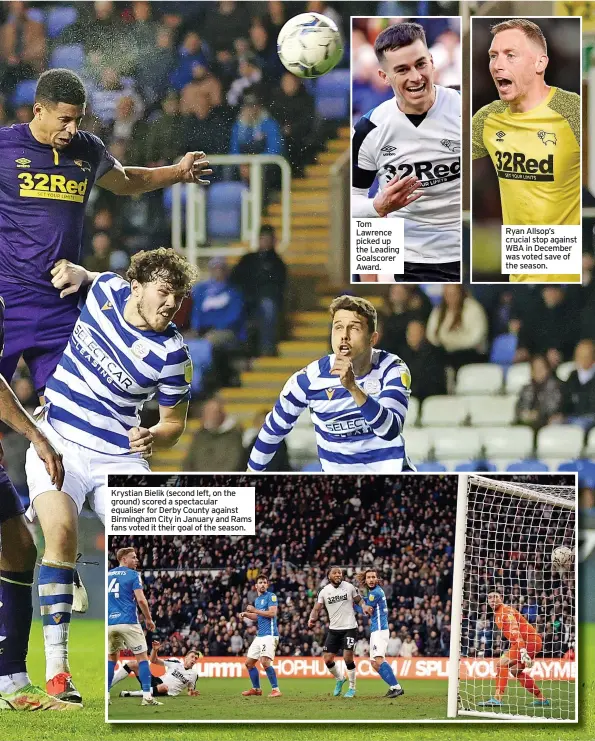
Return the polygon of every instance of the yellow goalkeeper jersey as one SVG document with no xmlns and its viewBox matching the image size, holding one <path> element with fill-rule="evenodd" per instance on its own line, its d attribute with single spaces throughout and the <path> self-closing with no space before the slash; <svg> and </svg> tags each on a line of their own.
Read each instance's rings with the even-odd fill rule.
<svg viewBox="0 0 595 741">
<path fill-rule="evenodd" d="M 499 180 L 504 225 L 580 225 L 580 96 L 553 86 L 544 101 L 530 111 L 512 114 L 507 103 L 497 100 L 479 110 L 472 118 L 472 159 L 490 156 Z M 511 282 L 579 282 L 580 275 L 544 275 L 519 274 L 510 276 Z"/>
</svg>

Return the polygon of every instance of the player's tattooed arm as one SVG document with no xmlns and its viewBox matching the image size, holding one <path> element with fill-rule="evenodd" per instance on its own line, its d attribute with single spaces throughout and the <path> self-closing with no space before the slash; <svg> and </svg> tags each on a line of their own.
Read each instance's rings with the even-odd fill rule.
<svg viewBox="0 0 595 741">
<path fill-rule="evenodd" d="M 125 166 L 118 163 L 97 181 L 97 185 L 117 195 L 137 195 L 167 187 L 179 183 L 195 183 L 203 185 L 208 185 L 210 181 L 204 178 L 212 173 L 204 151 L 186 153 L 178 163 L 174 165 L 152 168 Z"/>
<path fill-rule="evenodd" d="M 373 608 L 365 603 L 361 595 L 359 594 L 354 596 L 353 601 L 355 604 L 360 606 L 363 613 L 369 616 L 373 614 Z"/>
<path fill-rule="evenodd" d="M 62 460 L 62 456 L 52 445 L 29 414 L 24 409 L 16 396 L 4 378 L 0 374 L 0 420 L 31 441 L 38 455 L 43 462 L 54 486 L 60 491 L 64 478 L 64 470 Z"/>
<path fill-rule="evenodd" d="M 321 603 L 316 602 L 310 614 L 308 622 L 308 627 L 313 628 L 318 620 L 321 607 L 322 607 Z"/>
</svg>

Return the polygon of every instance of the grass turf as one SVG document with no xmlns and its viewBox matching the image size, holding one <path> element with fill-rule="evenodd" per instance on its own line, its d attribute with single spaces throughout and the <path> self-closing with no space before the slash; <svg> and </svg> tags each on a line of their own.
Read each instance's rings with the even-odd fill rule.
<svg viewBox="0 0 595 741">
<path fill-rule="evenodd" d="M 447 683 L 422 680 L 406 683 L 408 694 L 394 702 L 377 697 L 384 693 L 382 680 L 364 680 L 359 682 L 357 697 L 352 701 L 327 697 L 333 687 L 323 680 L 311 680 L 320 683 L 322 697 L 307 697 L 309 680 L 285 681 L 282 686 L 288 697 L 276 699 L 239 697 L 234 690 L 229 694 L 217 689 L 217 683 L 227 680 L 200 680 L 201 697 L 195 698 L 168 698 L 163 708 L 141 708 L 150 712 L 142 716 L 152 720 L 160 718 L 179 702 L 191 703 L 192 713 L 216 715 L 220 718 L 248 717 L 242 712 L 249 707 L 257 718 L 252 724 L 182 725 L 149 723 L 104 725 L 104 711 L 102 695 L 105 664 L 103 626 L 101 622 L 78 620 L 74 623 L 71 639 L 72 667 L 76 682 L 84 697 L 85 710 L 70 714 L 56 713 L 26 714 L 7 711 L 0 712 L 0 741 L 101 741 L 106 738 L 127 741 L 197 741 L 239 741 L 243 739 L 262 741 L 310 740 L 323 738 L 327 741 L 342 741 L 346 738 L 364 741 L 493 741 L 495 734 L 493 723 L 456 725 L 433 724 L 367 725 L 364 720 L 388 719 L 394 711 L 394 717 L 428 717 L 436 709 L 436 717 L 445 717 Z M 592 741 L 595 737 L 595 624 L 581 626 L 580 725 L 538 725 L 498 724 L 498 741 Z M 319 717 L 324 708 L 340 708 L 339 713 L 331 713 L 336 719 L 363 719 L 364 723 L 332 724 L 331 714 L 327 725 L 263 725 L 257 720 L 271 717 L 261 711 L 284 699 L 284 707 L 276 706 L 287 720 Z M 30 672 L 34 681 L 43 684 L 43 653 L 40 624 L 34 623 L 29 660 Z M 137 699 L 117 699 L 112 708 L 116 716 L 122 703 L 126 703 L 125 713 L 134 713 Z M 241 680 L 236 680 L 240 691 L 246 685 Z"/>
</svg>

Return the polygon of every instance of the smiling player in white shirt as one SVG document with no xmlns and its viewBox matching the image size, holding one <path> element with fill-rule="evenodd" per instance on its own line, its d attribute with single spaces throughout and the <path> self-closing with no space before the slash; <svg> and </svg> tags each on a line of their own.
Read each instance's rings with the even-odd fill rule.
<svg viewBox="0 0 595 741">
<path fill-rule="evenodd" d="M 461 148 L 461 100 L 457 91 L 434 84 L 434 64 L 427 46 L 423 27 L 415 23 L 400 23 L 388 27 L 376 39 L 375 50 L 380 66 L 378 73 L 385 84 L 393 89 L 395 96 L 364 115 L 355 126 L 352 147 L 352 216 L 357 217 L 398 217 L 404 219 L 405 253 L 405 274 L 395 276 L 395 280 L 413 282 L 456 282 L 460 280 L 461 222 L 460 154 Z M 367 195 L 377 176 L 380 187 L 374 199 Z M 374 280 L 374 276 L 362 276 L 363 280 Z"/>
</svg>

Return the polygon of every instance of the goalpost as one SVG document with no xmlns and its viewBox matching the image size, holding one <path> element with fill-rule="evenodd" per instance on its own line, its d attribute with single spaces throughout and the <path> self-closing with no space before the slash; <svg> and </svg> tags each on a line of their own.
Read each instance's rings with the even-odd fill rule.
<svg viewBox="0 0 595 741">
<path fill-rule="evenodd" d="M 567 569 L 557 570 L 552 560 L 554 549 L 564 546 L 576 553 L 576 487 L 503 481 L 477 475 L 460 475 L 458 491 L 451 621 L 448 699 L 448 717 L 476 716 L 494 719 L 570 722 L 578 721 L 577 641 L 578 633 L 576 604 L 577 556 Z M 509 650 L 509 643 L 497 627 L 486 597 L 493 591 L 500 593 L 504 604 L 519 611 L 541 635 L 542 645 L 530 668 L 525 668 L 521 675 L 532 678 L 548 703 L 534 706 L 536 698 L 509 672 L 501 704 L 481 705 L 494 699 L 499 658 Z"/>
</svg>

